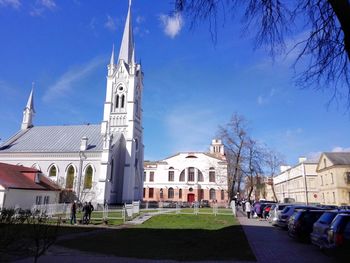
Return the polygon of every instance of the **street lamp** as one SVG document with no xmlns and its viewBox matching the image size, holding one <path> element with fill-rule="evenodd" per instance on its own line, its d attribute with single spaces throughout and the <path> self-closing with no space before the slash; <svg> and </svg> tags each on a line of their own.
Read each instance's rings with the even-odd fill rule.
<svg viewBox="0 0 350 263">
<path fill-rule="evenodd" d="M 81 187 L 82 172 L 83 166 L 83 162 L 86 158 L 85 154 L 83 153 L 87 150 L 88 142 L 88 138 L 84 136 L 83 138 L 82 136 L 81 142 L 79 154 L 79 169 L 78 180 L 77 197 L 80 202 L 81 193 L 80 195 Z"/>
</svg>

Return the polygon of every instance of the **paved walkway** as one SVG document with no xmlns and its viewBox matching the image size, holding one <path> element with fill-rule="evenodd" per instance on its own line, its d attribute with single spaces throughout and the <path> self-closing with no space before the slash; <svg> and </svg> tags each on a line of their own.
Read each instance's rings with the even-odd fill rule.
<svg viewBox="0 0 350 263">
<path fill-rule="evenodd" d="M 275 263 L 279 262 L 288 263 L 303 262 L 307 263 L 314 262 L 320 263 L 329 262 L 336 262 L 333 258 L 325 255 L 317 248 L 312 245 L 298 242 L 292 239 L 288 236 L 286 231 L 276 227 L 271 226 L 267 221 L 260 221 L 257 219 L 248 219 L 242 211 L 238 211 L 238 219 L 243 228 L 252 249 L 258 261 L 262 263 Z"/>
</svg>

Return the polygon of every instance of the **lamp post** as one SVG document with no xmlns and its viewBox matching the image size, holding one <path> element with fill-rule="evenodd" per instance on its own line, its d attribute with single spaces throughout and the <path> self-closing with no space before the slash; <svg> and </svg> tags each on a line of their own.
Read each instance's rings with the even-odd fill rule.
<svg viewBox="0 0 350 263">
<path fill-rule="evenodd" d="M 77 196 L 77 197 L 80 202 L 81 195 L 80 190 L 81 192 L 81 182 L 82 174 L 83 164 L 83 160 L 87 158 L 86 157 L 84 153 L 87 149 L 88 143 L 88 138 L 84 136 L 84 137 L 81 138 L 81 141 L 79 153 L 79 170 L 78 179 Z"/>
</svg>

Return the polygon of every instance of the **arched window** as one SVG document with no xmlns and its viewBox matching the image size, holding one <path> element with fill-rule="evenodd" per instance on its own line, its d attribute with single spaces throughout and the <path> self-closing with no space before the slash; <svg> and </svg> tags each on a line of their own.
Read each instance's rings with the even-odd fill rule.
<svg viewBox="0 0 350 263">
<path fill-rule="evenodd" d="M 198 171 L 198 182 L 203 182 L 204 180 L 202 172 L 199 170 Z"/>
<path fill-rule="evenodd" d="M 174 181 L 174 173 L 173 169 L 175 168 L 171 167 L 169 168 L 168 177 L 168 181 L 170 182 Z"/>
<path fill-rule="evenodd" d="M 189 182 L 193 182 L 194 180 L 195 174 L 194 176 L 195 168 L 193 167 L 189 167 L 188 170 L 188 180 Z"/>
<path fill-rule="evenodd" d="M 168 191 L 168 197 L 169 199 L 173 199 L 174 197 L 174 189 L 173 188 L 169 188 Z"/>
<path fill-rule="evenodd" d="M 119 95 L 117 95 L 116 98 L 115 103 L 115 107 L 116 109 L 119 108 Z"/>
<path fill-rule="evenodd" d="M 84 181 L 84 189 L 91 189 L 92 187 L 93 170 L 92 166 L 90 165 L 86 168 L 85 172 Z"/>
<path fill-rule="evenodd" d="M 164 194 L 163 193 L 163 189 L 161 187 L 160 192 L 160 199 L 163 199 Z"/>
<path fill-rule="evenodd" d="M 75 177 L 75 170 L 73 166 L 71 165 L 70 165 L 67 171 L 66 184 L 66 188 L 69 189 L 73 189 L 73 185 Z"/>
<path fill-rule="evenodd" d="M 179 199 L 183 198 L 182 197 L 182 189 L 179 189 Z"/>
<path fill-rule="evenodd" d="M 225 198 L 225 194 L 224 190 L 221 190 L 221 200 L 224 200 Z"/>
<path fill-rule="evenodd" d="M 125 95 L 121 95 L 121 108 L 124 108 L 125 100 Z"/>
<path fill-rule="evenodd" d="M 49 177 L 56 177 L 57 173 L 57 169 L 55 165 L 52 165 L 49 170 Z"/>
<path fill-rule="evenodd" d="M 212 166 L 209 170 L 209 182 L 215 182 L 215 171 L 213 167 Z"/>
<path fill-rule="evenodd" d="M 200 200 L 203 200 L 204 198 L 204 190 L 202 189 L 201 188 L 199 194 Z"/>
<path fill-rule="evenodd" d="M 180 182 L 184 182 L 185 180 L 185 170 L 184 170 L 180 173 L 179 180 Z"/>
<path fill-rule="evenodd" d="M 211 201 L 212 200 L 216 200 L 216 194 L 215 189 L 211 188 L 209 192 L 210 196 Z"/>
</svg>

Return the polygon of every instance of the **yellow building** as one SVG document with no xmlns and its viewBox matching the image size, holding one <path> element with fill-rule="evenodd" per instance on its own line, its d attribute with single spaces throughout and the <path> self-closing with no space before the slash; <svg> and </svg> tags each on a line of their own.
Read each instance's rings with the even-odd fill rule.
<svg viewBox="0 0 350 263">
<path fill-rule="evenodd" d="M 320 191 L 320 200 L 322 204 L 345 205 L 349 205 L 350 201 L 350 152 L 326 152 L 321 155 L 317 168 L 318 177 L 319 183 L 318 183 Z"/>
</svg>

